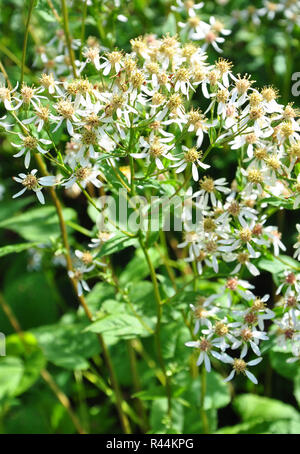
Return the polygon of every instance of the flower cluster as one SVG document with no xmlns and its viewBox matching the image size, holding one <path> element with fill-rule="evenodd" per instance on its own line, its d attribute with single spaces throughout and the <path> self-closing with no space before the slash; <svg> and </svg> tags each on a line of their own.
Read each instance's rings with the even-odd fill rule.
<svg viewBox="0 0 300 454">
<path fill-rule="evenodd" d="M 180 12 L 186 8 L 188 20 L 178 24 L 186 32 L 187 42 L 168 34 L 160 38 L 151 35 L 131 39 L 131 52 L 126 53 L 117 49 L 103 53 L 95 40 L 89 39 L 83 50 L 83 60 L 75 60 L 76 77 L 68 75 L 71 66 L 63 35 L 58 34 L 50 44 L 57 42 L 58 51 L 64 53 L 56 58 L 57 65 L 51 66 L 46 52 L 40 51 L 39 56 L 47 70 L 41 74 L 38 87 L 1 85 L 0 99 L 11 124 L 2 123 L 13 145 L 19 149 L 14 158 L 22 157 L 27 170 L 36 155 L 51 165 L 53 176 L 45 175 L 38 177 L 36 168 L 27 174 L 21 173 L 13 179 L 23 187 L 14 197 L 20 196 L 27 190 L 34 191 L 39 201 L 44 204 L 43 186 L 78 190 L 94 202 L 87 190 L 112 192 L 111 175 L 132 195 L 145 193 L 144 188 L 150 187 L 161 195 L 189 196 L 192 210 L 197 210 L 202 214 L 195 228 L 191 227 L 191 212 L 183 211 L 184 237 L 178 247 L 187 251 L 185 262 L 194 266 L 199 275 L 210 272 L 217 279 L 223 279 L 219 292 L 201 299 L 191 307 L 196 321 L 194 334 L 201 337 L 185 344 L 200 350 L 198 364 L 204 363 L 208 372 L 211 368 L 210 358 L 231 364 L 233 368 L 228 380 L 236 373 L 243 373 L 256 384 L 256 378 L 247 369 L 261 361 L 260 342 L 268 340 L 267 330 L 273 318 L 278 342 L 285 346 L 292 344 L 292 351 L 299 356 L 299 307 L 300 275 L 292 271 L 299 268 L 300 251 L 299 234 L 296 242 L 293 265 L 289 261 L 277 292 L 282 298 L 272 311 L 268 306 L 269 296 L 256 297 L 252 291 L 254 286 L 240 276 L 249 276 L 249 281 L 260 274 L 260 259 L 265 256 L 281 259 L 281 252 L 286 250 L 277 227 L 269 223 L 273 206 L 296 208 L 300 205 L 300 177 L 297 171 L 297 163 L 300 158 L 300 127 L 297 109 L 290 104 L 286 106 L 279 103 L 277 90 L 270 85 L 258 90 L 248 75 L 234 74 L 232 62 L 220 57 L 213 65 L 209 63 L 206 49 L 209 43 L 217 50 L 230 31 L 212 17 L 208 25 L 197 17 L 196 12 L 203 4 L 178 1 L 173 10 Z M 101 232 L 87 245 L 93 252 L 77 250 L 74 254 L 81 263 L 68 273 L 76 281 L 79 296 L 90 289 L 86 280 L 94 269 L 106 265 L 96 258 L 103 243 L 111 238 L 111 233 Z M 237 168 L 234 180 L 230 182 L 222 176 L 215 178 L 214 163 L 207 158 L 220 151 L 236 155 Z M 245 358 L 249 351 L 259 358 L 246 362 Z M 57 132 L 62 132 L 68 140 L 59 143 Z M 235 359 L 227 353 L 238 349 L 240 353 Z M 77 50 L 81 44 L 73 39 L 73 50 Z M 116 229 L 123 232 L 122 227 L 115 225 Z"/>
</svg>

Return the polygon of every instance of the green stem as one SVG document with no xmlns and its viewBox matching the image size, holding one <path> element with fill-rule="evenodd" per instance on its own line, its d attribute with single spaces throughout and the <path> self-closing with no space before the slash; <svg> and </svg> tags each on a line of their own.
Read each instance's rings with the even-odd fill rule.
<svg viewBox="0 0 300 454">
<path fill-rule="evenodd" d="M 132 376 L 134 392 L 136 393 L 141 391 L 141 385 L 140 378 L 138 372 L 136 356 L 135 351 L 132 344 L 133 340 L 127 340 L 127 346 L 130 364 L 131 374 Z M 145 434 L 148 429 L 148 425 L 146 413 L 145 408 L 141 399 L 136 398 L 136 408 L 138 413 L 140 417 L 140 425 Z"/>
<path fill-rule="evenodd" d="M 75 59 L 74 52 L 72 48 L 72 42 L 69 27 L 68 12 L 66 2 L 66 0 L 61 0 L 62 15 L 63 19 L 63 24 L 65 36 L 69 54 L 71 64 L 74 78 L 77 78 L 77 73 L 75 63 Z"/>
<path fill-rule="evenodd" d="M 162 303 L 159 290 L 158 283 L 154 267 L 146 247 L 143 240 L 142 236 L 140 236 L 139 241 L 141 247 L 145 256 L 148 266 L 150 274 L 154 289 L 154 293 L 156 302 L 157 314 L 157 319 L 156 326 L 154 334 L 155 342 L 157 353 L 158 360 L 161 368 L 164 375 L 165 381 L 165 386 L 168 404 L 168 415 L 171 422 L 171 387 L 170 378 L 167 373 L 162 352 L 161 342 L 160 335 L 161 328 L 162 308 Z"/>
<path fill-rule="evenodd" d="M 22 87 L 24 76 L 25 63 L 26 57 L 27 43 L 28 41 L 29 27 L 32 14 L 34 8 L 35 0 L 30 0 L 28 13 L 25 28 L 25 32 L 23 44 L 22 59 L 21 67 L 20 86 Z"/>
<path fill-rule="evenodd" d="M 204 404 L 206 391 L 206 371 L 205 366 L 206 365 L 202 364 L 201 377 L 201 389 L 200 406 L 200 410 L 203 428 L 203 433 L 208 435 L 209 431 L 209 426 L 206 412 L 204 408 Z"/>
<path fill-rule="evenodd" d="M 123 431 L 127 434 L 131 433 L 130 425 L 127 417 L 123 410 L 122 406 L 123 400 L 116 374 L 111 360 L 110 355 L 102 335 L 98 333 L 98 337 L 104 358 L 108 369 L 112 387 L 115 393 L 116 401 L 116 405 Z M 66 226 L 61 205 L 54 188 L 50 186 L 49 190 L 57 212 L 64 246 L 67 265 L 67 270 L 72 272 L 73 268 Z M 76 293 L 78 299 L 86 315 L 90 321 L 93 321 L 93 316 L 89 308 L 83 295 L 79 296 L 77 292 L 77 279 L 70 277 L 70 280 Z M 38 153 L 36 157 L 40 170 L 43 176 L 47 176 L 48 172 L 42 157 Z"/>
<path fill-rule="evenodd" d="M 87 0 L 84 1 L 84 2 L 82 14 L 81 32 L 81 38 L 80 55 L 80 61 L 82 58 L 82 52 L 83 44 L 85 40 L 85 25 L 87 13 Z"/>
</svg>

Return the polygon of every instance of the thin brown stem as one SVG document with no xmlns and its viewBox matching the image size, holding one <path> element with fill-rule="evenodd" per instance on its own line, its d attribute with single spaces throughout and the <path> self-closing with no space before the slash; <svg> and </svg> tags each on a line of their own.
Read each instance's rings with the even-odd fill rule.
<svg viewBox="0 0 300 454">
<path fill-rule="evenodd" d="M 26 56 L 27 44 L 28 40 L 29 28 L 31 18 L 35 3 L 35 0 L 30 0 L 28 13 L 26 21 L 25 30 L 24 40 L 23 42 L 22 61 L 21 67 L 20 86 L 22 87 L 24 76 L 24 72 Z"/>
<path fill-rule="evenodd" d="M 74 412 L 71 406 L 70 402 L 68 398 L 59 387 L 56 383 L 51 375 L 46 369 L 42 369 L 39 373 L 51 389 L 57 398 L 66 410 L 76 429 L 78 433 L 83 434 L 87 433 L 82 427 L 80 422 L 77 416 Z M 13 312 L 11 308 L 7 303 L 0 292 L 0 305 L 7 317 L 13 328 L 26 348 L 27 346 L 21 326 L 18 320 Z"/>
<path fill-rule="evenodd" d="M 123 399 L 118 382 L 110 356 L 110 355 L 102 335 L 98 334 L 98 338 L 109 373 L 112 386 L 115 392 L 117 409 L 122 427 L 125 433 L 129 434 L 131 431 L 130 425 L 127 417 L 123 410 L 122 405 Z M 58 215 L 61 233 L 64 246 L 67 265 L 67 270 L 72 272 L 73 268 L 66 226 L 61 205 L 54 188 L 50 186 L 49 191 Z M 93 321 L 93 316 L 89 308 L 83 295 L 79 296 L 77 289 L 77 279 L 69 275 L 70 280 L 79 301 L 87 317 L 91 321 Z M 43 158 L 39 155 L 35 155 L 41 172 L 43 176 L 47 176 L 48 174 Z"/>
<path fill-rule="evenodd" d="M 69 54 L 71 64 L 74 78 L 77 78 L 77 74 L 75 62 L 75 57 L 74 52 L 72 48 L 72 41 L 70 33 L 68 15 L 66 0 L 61 0 L 62 15 L 63 19 L 63 24 L 65 36 Z"/>
</svg>

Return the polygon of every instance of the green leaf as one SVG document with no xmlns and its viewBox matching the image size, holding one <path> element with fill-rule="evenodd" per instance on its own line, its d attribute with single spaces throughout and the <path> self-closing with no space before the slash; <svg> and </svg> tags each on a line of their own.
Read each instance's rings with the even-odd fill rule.
<svg viewBox="0 0 300 454">
<path fill-rule="evenodd" d="M 96 336 L 90 333 L 82 331 L 86 327 L 86 323 L 81 322 L 73 323 L 63 323 L 61 322 L 57 324 L 39 327 L 39 328 L 32 330 L 38 341 L 38 343 L 44 353 L 45 357 L 54 364 L 58 366 L 73 370 L 80 370 L 87 369 L 89 365 L 87 359 L 99 353 L 99 344 Z"/>
<path fill-rule="evenodd" d="M 13 200 L 7 201 L 1 201 L 0 204 L 0 221 L 6 220 L 18 211 L 23 208 L 30 204 L 34 199 L 33 197 L 27 197 L 25 198 L 21 198 Z"/>
<path fill-rule="evenodd" d="M 300 370 L 298 370 L 298 371 L 295 378 L 294 383 L 294 395 L 298 403 L 299 408 L 300 406 Z"/>
<path fill-rule="evenodd" d="M 0 358 L 0 399 L 1 399 L 7 396 L 13 396 L 21 381 L 24 372 L 24 368 L 22 360 L 17 357 L 10 356 L 12 357 L 6 357 Z"/>
<path fill-rule="evenodd" d="M 244 421 L 248 421 L 255 420 L 260 418 L 266 421 L 274 421 L 286 419 L 293 419 L 298 422 L 300 422 L 300 413 L 293 407 L 280 401 L 273 399 L 250 394 L 244 394 L 235 398 L 233 402 L 234 408 Z"/>
<path fill-rule="evenodd" d="M 39 378 L 41 370 L 46 366 L 46 359 L 42 351 L 38 346 L 36 338 L 31 333 L 27 332 L 23 334 L 22 340 L 17 334 L 10 335 L 6 340 L 7 355 L 16 356 L 21 357 L 23 361 L 24 371 L 22 378 L 15 392 L 15 395 L 20 395 L 32 386 L 36 381 Z"/>
<path fill-rule="evenodd" d="M 104 256 L 110 255 L 114 253 L 118 252 L 130 246 L 137 246 L 138 242 L 136 238 L 130 238 L 124 234 L 121 233 L 116 235 L 112 238 L 104 243 L 97 257 L 100 258 Z"/>
<path fill-rule="evenodd" d="M 0 257 L 13 253 L 18 253 L 33 247 L 37 246 L 38 243 L 21 243 L 13 245 L 8 245 L 0 248 Z"/>
<path fill-rule="evenodd" d="M 101 319 L 96 321 L 87 327 L 85 331 L 104 334 L 114 338 L 117 340 L 122 339 L 131 339 L 142 336 L 149 336 L 149 333 L 137 318 L 131 315 L 124 313 L 115 313 L 110 315 L 105 316 Z"/>
<path fill-rule="evenodd" d="M 168 406 L 167 400 L 164 396 L 164 398 L 160 398 L 153 401 L 150 414 L 151 433 L 160 434 L 168 433 L 171 434 L 178 434 L 182 433 L 183 429 L 184 419 L 184 409 L 181 403 L 174 399 L 172 401 L 172 420 L 170 423 L 168 420 L 167 412 Z"/>
<path fill-rule="evenodd" d="M 57 320 L 58 308 L 57 306 L 60 300 L 60 297 L 55 287 L 49 279 L 47 275 L 41 271 L 30 272 L 25 272 L 27 264 L 25 260 L 20 260 L 20 262 L 16 260 L 5 274 L 4 287 L 4 296 L 7 302 L 11 307 L 24 330 L 32 329 L 30 328 L 48 323 L 53 323 Z M 0 325 L 4 332 L 11 333 L 12 329 L 8 321 L 6 316 L 0 308 Z M 22 257 L 17 256 L 18 259 Z"/>
<path fill-rule="evenodd" d="M 296 421 L 286 420 L 269 421 L 265 421 L 261 418 L 256 419 L 232 426 L 224 427 L 218 430 L 215 434 L 299 434 L 300 430 L 300 422 Z"/>
<path fill-rule="evenodd" d="M 86 301 L 90 310 L 92 311 L 93 315 L 94 315 L 100 310 L 103 303 L 107 300 L 113 299 L 115 296 L 115 292 L 114 288 L 110 285 L 106 283 L 102 282 L 98 282 L 86 296 Z"/>
<path fill-rule="evenodd" d="M 230 401 L 230 396 L 229 387 L 227 383 L 225 383 L 221 375 L 213 371 L 212 371 L 206 375 L 206 390 L 204 402 L 204 406 L 205 410 L 218 409 L 226 406 Z M 200 378 L 197 380 L 193 379 L 188 375 L 184 371 L 184 375 L 179 375 L 177 380 L 179 384 L 184 384 L 185 390 L 182 396 L 185 399 L 190 402 L 192 407 L 196 405 L 200 402 L 201 394 L 201 382 Z"/>
<path fill-rule="evenodd" d="M 60 237 L 60 229 L 57 214 L 55 208 L 51 206 L 45 206 L 31 209 L 25 212 L 4 220 L 0 221 L 0 228 L 5 228 L 13 231 L 17 233 L 25 239 L 31 241 L 48 243 L 51 236 L 55 238 Z M 66 221 L 71 220 L 76 220 L 76 214 L 74 210 L 66 207 L 63 211 L 64 218 Z"/>
<path fill-rule="evenodd" d="M 283 208 L 288 209 L 292 210 L 293 208 L 293 200 L 284 198 L 276 197 L 271 196 L 260 200 L 260 203 L 266 203 L 269 205 L 277 207 L 285 207 Z"/>
<path fill-rule="evenodd" d="M 272 368 L 276 370 L 276 372 L 282 376 L 290 379 L 293 380 L 296 375 L 299 368 L 299 366 L 297 362 L 293 363 L 287 363 L 287 359 L 291 357 L 291 353 L 281 351 L 275 347 L 269 352 Z"/>
<path fill-rule="evenodd" d="M 299 268 L 299 264 L 297 261 L 290 257 L 285 255 L 279 255 L 278 257 L 274 257 L 270 255 L 267 255 L 259 260 L 258 263 L 259 268 L 268 271 L 273 274 L 275 274 L 280 273 L 284 271 L 290 266 L 291 268 L 295 267 Z"/>
<path fill-rule="evenodd" d="M 135 282 L 140 281 L 150 275 L 148 264 L 141 249 L 137 249 L 135 256 L 129 263 L 121 274 L 120 277 L 120 283 L 124 286 L 130 282 Z M 156 268 L 160 262 L 160 256 L 159 252 L 155 249 L 149 249 L 148 252 L 151 260 L 153 264 L 154 268 Z"/>
<path fill-rule="evenodd" d="M 150 389 L 138 392 L 132 395 L 132 397 L 137 397 L 142 400 L 151 400 L 160 399 L 164 397 L 165 397 L 165 391 L 164 387 L 160 386 L 161 387 L 157 386 L 157 387 L 150 388 Z"/>
</svg>

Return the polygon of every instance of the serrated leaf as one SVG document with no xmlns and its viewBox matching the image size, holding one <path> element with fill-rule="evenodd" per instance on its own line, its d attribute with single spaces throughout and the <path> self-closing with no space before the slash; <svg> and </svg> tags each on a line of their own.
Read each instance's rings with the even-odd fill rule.
<svg viewBox="0 0 300 454">
<path fill-rule="evenodd" d="M 24 369 L 23 363 L 21 359 L 17 357 L 10 356 L 8 357 L 0 358 L 0 399 L 5 397 L 14 395 L 16 390 L 19 385 L 23 375 Z"/>
<path fill-rule="evenodd" d="M 0 221 L 0 228 L 5 228 L 13 231 L 17 233 L 25 239 L 29 241 L 36 241 L 48 243 L 51 236 L 56 237 L 60 237 L 60 231 L 57 213 L 54 207 L 50 206 L 45 206 L 31 209 L 25 212 L 4 220 Z M 74 210 L 66 207 L 63 211 L 64 219 L 66 220 L 76 220 L 76 214 Z"/>
<path fill-rule="evenodd" d="M 131 315 L 125 313 L 121 313 L 117 314 L 115 313 L 110 315 L 105 316 L 101 319 L 96 321 L 87 327 L 85 331 L 104 334 L 109 335 L 117 339 L 131 339 L 142 336 L 149 336 L 149 333 L 137 318 Z"/>
<path fill-rule="evenodd" d="M 37 243 L 20 243 L 18 244 L 12 245 L 8 245 L 0 248 L 0 257 L 13 253 L 19 253 L 23 251 L 37 246 L 39 244 Z"/>
<path fill-rule="evenodd" d="M 244 394 L 239 396 L 234 399 L 233 404 L 234 408 L 244 421 L 248 421 L 253 420 L 260 418 L 264 420 L 273 421 L 285 419 L 292 419 L 296 421 L 300 422 L 300 415 L 298 411 L 293 407 L 278 400 L 251 394 Z"/>
<path fill-rule="evenodd" d="M 118 252 L 125 249 L 130 246 L 137 246 L 138 242 L 136 238 L 130 238 L 124 234 L 121 233 L 116 235 L 112 238 L 105 242 L 101 248 L 100 252 L 97 256 L 98 258 Z"/>
</svg>

